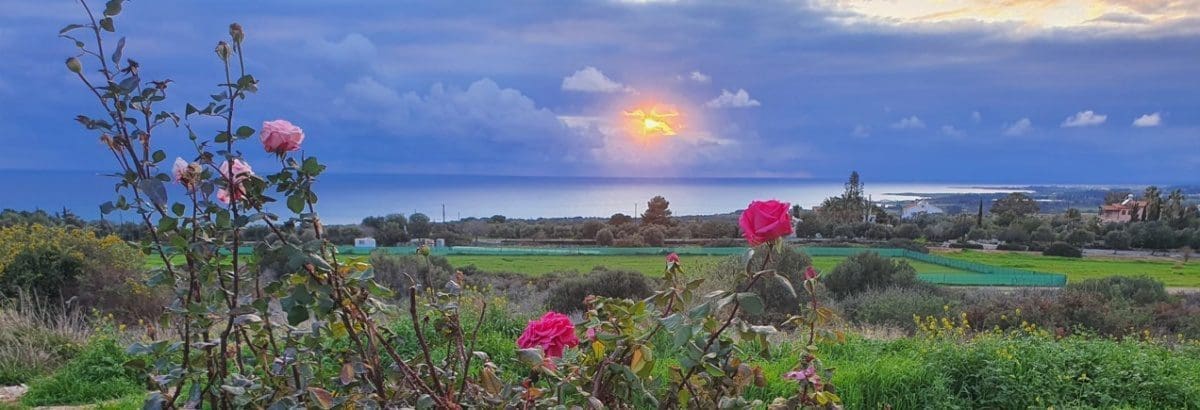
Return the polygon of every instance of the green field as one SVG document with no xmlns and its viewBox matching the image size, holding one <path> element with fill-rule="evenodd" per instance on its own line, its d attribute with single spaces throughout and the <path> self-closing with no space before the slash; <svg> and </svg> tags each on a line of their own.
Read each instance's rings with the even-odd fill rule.
<svg viewBox="0 0 1200 410">
<path fill-rule="evenodd" d="M 1163 259 L 1135 259 L 1091 256 L 1082 259 L 1061 257 L 1044 256 L 1039 254 L 1018 252 L 994 252 L 964 251 L 939 253 L 942 256 L 995 266 L 1065 274 L 1069 282 L 1073 282 L 1110 276 L 1134 276 L 1145 275 L 1163 282 L 1166 286 L 1177 287 L 1200 287 L 1200 261 L 1193 261 L 1187 264 Z"/>
<path fill-rule="evenodd" d="M 453 266 L 458 267 L 472 265 L 483 271 L 512 272 L 539 275 L 554 272 L 586 272 L 597 266 L 603 266 L 610 269 L 637 271 L 647 275 L 656 276 L 661 275 L 665 262 L 663 257 L 658 255 L 631 255 L 609 256 L 576 255 L 566 256 L 543 256 L 537 255 L 519 256 L 471 255 L 452 255 L 447 257 Z M 909 262 L 919 273 L 969 273 L 952 268 L 911 260 Z M 823 256 L 813 258 L 814 267 L 823 272 L 831 271 L 845 257 Z M 727 257 L 720 256 L 685 256 L 683 259 L 684 267 L 713 264 Z"/>
</svg>

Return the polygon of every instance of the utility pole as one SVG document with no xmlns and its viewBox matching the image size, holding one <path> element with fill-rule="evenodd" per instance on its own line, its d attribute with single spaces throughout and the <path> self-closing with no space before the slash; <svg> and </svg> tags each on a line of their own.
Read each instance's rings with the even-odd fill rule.
<svg viewBox="0 0 1200 410">
<path fill-rule="evenodd" d="M 446 216 L 445 203 L 441 204 L 442 212 L 442 222 L 443 224 L 446 223 Z"/>
</svg>

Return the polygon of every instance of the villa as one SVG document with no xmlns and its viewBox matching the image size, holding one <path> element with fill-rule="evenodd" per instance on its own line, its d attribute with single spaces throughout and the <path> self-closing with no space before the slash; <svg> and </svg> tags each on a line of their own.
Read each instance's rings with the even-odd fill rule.
<svg viewBox="0 0 1200 410">
<path fill-rule="evenodd" d="M 1119 203 L 1101 205 L 1099 218 L 1102 222 L 1109 223 L 1122 223 L 1141 219 L 1148 205 L 1147 201 L 1134 200 L 1132 193 Z"/>
<path fill-rule="evenodd" d="M 924 214 L 940 214 L 944 213 L 944 210 L 929 203 L 925 198 L 905 206 L 902 208 L 901 219 L 909 219 Z"/>
</svg>

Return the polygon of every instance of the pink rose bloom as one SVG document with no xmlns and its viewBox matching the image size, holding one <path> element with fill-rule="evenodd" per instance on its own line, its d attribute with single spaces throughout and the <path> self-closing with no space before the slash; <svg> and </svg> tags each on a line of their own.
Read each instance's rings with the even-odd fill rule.
<svg viewBox="0 0 1200 410">
<path fill-rule="evenodd" d="M 589 327 L 586 331 L 586 335 L 587 339 L 591 341 L 595 341 L 597 337 L 597 332 L 595 327 Z"/>
<path fill-rule="evenodd" d="M 244 191 L 242 188 L 242 182 L 250 176 L 254 175 L 252 168 L 245 162 L 240 159 L 234 159 L 232 165 L 233 174 L 231 178 L 228 174 L 230 170 L 230 163 L 227 161 L 221 163 L 218 167 L 219 172 L 223 178 L 231 179 L 233 182 L 229 188 L 218 190 L 217 195 L 218 200 L 227 204 L 232 200 L 239 200 L 243 197 Z"/>
<path fill-rule="evenodd" d="M 189 164 L 188 162 L 178 156 L 174 162 L 172 168 L 173 181 L 190 188 L 190 182 L 187 177 Z"/>
<path fill-rule="evenodd" d="M 789 212 L 790 204 L 774 200 L 767 201 L 752 201 L 741 216 L 739 222 L 743 235 L 751 246 L 756 246 L 793 233 L 792 219 Z"/>
<path fill-rule="evenodd" d="M 285 120 L 280 119 L 273 121 L 265 121 L 262 126 L 260 133 L 260 137 L 264 148 L 266 152 L 282 155 L 287 152 L 299 150 L 302 142 L 305 136 L 302 129 Z"/>
<path fill-rule="evenodd" d="M 821 379 L 814 367 L 811 366 L 803 370 L 787 372 L 782 378 L 792 380 L 797 382 L 806 381 L 814 385 L 819 389 L 821 385 Z"/>
<path fill-rule="evenodd" d="M 666 256 L 666 261 L 669 263 L 678 263 L 680 262 L 680 258 L 676 253 L 672 252 Z"/>
<path fill-rule="evenodd" d="M 805 280 L 809 280 L 817 278 L 818 274 L 818 272 L 811 266 L 809 266 L 806 270 L 804 276 Z"/>
<path fill-rule="evenodd" d="M 576 336 L 574 326 L 566 315 L 551 311 L 536 320 L 529 321 L 524 331 L 517 340 L 517 345 L 523 349 L 538 347 L 542 348 L 546 355 L 552 357 L 561 357 L 564 348 L 578 346 L 580 342 Z"/>
</svg>

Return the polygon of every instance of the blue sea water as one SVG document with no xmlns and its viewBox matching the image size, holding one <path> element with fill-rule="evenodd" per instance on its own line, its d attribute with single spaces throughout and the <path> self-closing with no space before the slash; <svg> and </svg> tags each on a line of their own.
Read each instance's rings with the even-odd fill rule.
<svg viewBox="0 0 1200 410">
<path fill-rule="evenodd" d="M 440 222 L 443 204 L 447 221 L 468 217 L 485 217 L 498 214 L 518 218 L 592 216 L 608 216 L 618 212 L 629 214 L 642 211 L 650 197 L 664 195 L 675 215 L 701 215 L 732 212 L 744 208 L 750 201 L 758 199 L 779 199 L 808 208 L 843 190 L 843 181 L 776 178 L 693 178 L 671 179 L 639 178 L 488 176 L 466 175 L 330 174 L 322 176 L 316 187 L 319 196 L 318 211 L 327 223 L 351 223 L 372 215 L 421 212 Z M 0 170 L 0 208 L 57 211 L 65 208 L 88 219 L 99 217 L 99 204 L 115 198 L 114 179 L 99 172 Z M 967 183 L 872 183 L 868 181 L 864 189 L 876 200 L 907 200 L 915 198 L 903 193 L 964 193 L 1009 192 L 1012 185 L 1003 186 Z M 129 215 L 115 215 L 112 219 L 130 219 Z M 177 189 L 169 193 L 177 197 L 183 194 Z"/>
</svg>

